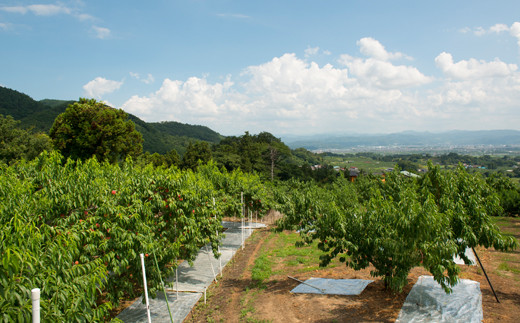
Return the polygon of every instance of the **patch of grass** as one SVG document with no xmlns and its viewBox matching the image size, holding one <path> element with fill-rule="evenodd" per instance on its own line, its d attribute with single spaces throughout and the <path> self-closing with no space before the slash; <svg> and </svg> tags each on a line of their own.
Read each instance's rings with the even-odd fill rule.
<svg viewBox="0 0 520 323">
<path fill-rule="evenodd" d="M 497 268 L 497 269 L 503 271 L 507 271 L 516 274 L 520 274 L 520 269 L 518 268 L 517 268 L 509 263 L 505 262 L 501 262 Z"/>
<path fill-rule="evenodd" d="M 310 245 L 296 246 L 297 242 L 301 241 L 298 233 L 278 233 L 272 238 L 275 239 L 275 248 L 271 249 L 267 254 L 276 262 L 283 262 L 286 267 L 301 267 L 296 270 L 302 272 L 313 271 L 319 269 L 319 257 L 325 253 L 317 248 L 317 242 L 313 243 Z M 337 263 L 332 263 L 327 267 L 335 267 Z"/>
<path fill-rule="evenodd" d="M 240 312 L 240 317 L 243 321 L 244 318 L 248 322 L 261 322 L 256 320 L 252 317 L 253 313 L 255 313 L 256 309 L 255 310 L 254 305 L 257 295 L 262 291 L 259 289 L 252 289 L 248 287 L 245 291 L 244 295 L 241 297 L 240 302 L 241 307 Z"/>
<path fill-rule="evenodd" d="M 271 270 L 272 263 L 269 258 L 267 254 L 263 253 L 259 257 L 255 259 L 254 265 L 251 274 L 252 280 L 256 282 L 256 284 L 261 285 L 267 280 L 268 280 L 272 273 L 272 268 Z"/>
<path fill-rule="evenodd" d="M 244 318 L 251 313 L 251 314 L 255 312 L 255 310 L 251 303 L 246 305 L 248 306 L 243 307 L 240 312 L 241 318 Z"/>
<path fill-rule="evenodd" d="M 250 323 L 265 323 L 272 322 L 272 320 L 260 320 L 253 318 L 247 318 L 247 322 Z"/>
<path fill-rule="evenodd" d="M 508 227 L 514 225 L 512 221 L 509 220 L 512 218 L 506 217 L 492 217 L 492 221 L 498 226 L 501 227 L 501 231 L 502 229 L 503 231 L 504 227 Z"/>
</svg>

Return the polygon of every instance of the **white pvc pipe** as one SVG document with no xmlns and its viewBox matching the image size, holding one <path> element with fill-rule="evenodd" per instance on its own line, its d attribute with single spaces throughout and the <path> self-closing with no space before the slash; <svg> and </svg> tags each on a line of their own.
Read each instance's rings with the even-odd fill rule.
<svg viewBox="0 0 520 323">
<path fill-rule="evenodd" d="M 219 266 L 220 272 L 221 278 L 223 274 L 222 271 L 222 255 L 219 256 Z M 220 255 L 220 241 L 219 240 L 218 250 L 217 250 Z M 216 231 L 217 240 L 218 239 L 219 233 L 218 228 Z M 213 196 L 213 207 L 215 207 L 215 199 Z M 216 221 L 217 218 L 216 211 L 214 215 Z"/>
<path fill-rule="evenodd" d="M 212 261 L 212 255 L 210 255 L 210 252 L 207 244 L 205 247 L 209 262 L 210 262 L 211 270 L 212 268 L 213 276 L 216 283 L 217 281 L 217 275 L 214 269 Z"/>
<path fill-rule="evenodd" d="M 40 323 L 40 290 L 39 288 L 35 288 L 31 290 L 32 310 L 32 322 L 35 323 Z"/>
<path fill-rule="evenodd" d="M 142 268 L 143 277 L 144 287 L 144 292 L 146 303 L 147 315 L 148 319 L 148 323 L 151 323 L 151 316 L 149 302 L 147 290 L 147 283 L 145 269 L 144 256 L 145 255 L 141 253 L 140 255 Z"/>
<path fill-rule="evenodd" d="M 244 249 L 245 239 L 245 232 L 244 234 L 245 226 L 245 221 L 243 217 L 242 217 L 241 221 L 242 231 L 241 229 L 242 237 L 242 250 Z"/>
<path fill-rule="evenodd" d="M 249 235 L 252 235 L 252 212 L 250 209 L 249 214 Z"/>
</svg>

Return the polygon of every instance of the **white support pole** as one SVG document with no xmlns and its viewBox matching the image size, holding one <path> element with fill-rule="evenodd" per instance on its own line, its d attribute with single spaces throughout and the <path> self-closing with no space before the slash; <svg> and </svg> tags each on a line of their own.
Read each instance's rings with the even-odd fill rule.
<svg viewBox="0 0 520 323">
<path fill-rule="evenodd" d="M 252 233 L 252 212 L 250 209 L 249 214 L 249 235 L 253 234 Z"/>
<path fill-rule="evenodd" d="M 243 217 L 241 219 L 241 224 L 242 230 L 241 228 L 242 238 L 242 250 L 244 249 L 245 239 L 245 231 L 244 233 L 245 227 L 245 221 Z"/>
<path fill-rule="evenodd" d="M 146 303 L 147 315 L 148 319 L 148 323 L 151 323 L 151 315 L 150 311 L 148 295 L 147 290 L 147 283 L 145 269 L 144 256 L 145 255 L 141 253 L 140 255 L 142 268 L 143 276 L 144 288 L 144 292 Z"/>
<path fill-rule="evenodd" d="M 218 253 L 220 254 L 219 259 L 219 263 L 220 275 L 222 278 L 223 273 L 222 264 L 222 255 L 220 253 L 220 240 L 219 242 L 218 249 Z M 215 199 L 213 196 L 213 205 L 215 208 L 216 201 L 215 203 Z M 218 230 L 217 228 L 216 233 L 217 238 L 218 238 L 219 234 Z M 215 215 L 215 221 L 217 218 L 216 212 L 215 211 L 214 217 Z"/>
<path fill-rule="evenodd" d="M 40 323 L 40 290 L 39 288 L 35 288 L 31 290 L 32 310 L 32 322 L 35 323 Z"/>
<path fill-rule="evenodd" d="M 242 250 L 244 249 L 244 245 L 245 241 L 244 236 L 244 229 L 245 223 L 244 219 L 245 215 L 244 201 L 243 192 L 241 192 L 241 201 L 242 209 L 241 224 L 242 244 Z"/>
<path fill-rule="evenodd" d="M 217 275 L 214 269 L 210 253 L 208 246 L 207 244 L 205 247 L 206 248 L 206 252 L 208 257 L 208 261 L 209 260 L 213 275 L 215 282 L 217 282 Z"/>
<path fill-rule="evenodd" d="M 244 199 L 243 192 L 241 192 L 241 206 L 242 218 L 244 215 Z"/>
</svg>

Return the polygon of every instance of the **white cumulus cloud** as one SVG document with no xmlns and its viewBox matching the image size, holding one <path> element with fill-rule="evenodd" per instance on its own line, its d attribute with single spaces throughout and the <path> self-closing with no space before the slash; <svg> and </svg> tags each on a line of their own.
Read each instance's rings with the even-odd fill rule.
<svg viewBox="0 0 520 323">
<path fill-rule="evenodd" d="M 498 33 L 505 32 L 509 31 L 509 27 L 507 25 L 503 24 L 495 24 L 495 25 L 490 27 L 489 31 L 494 33 Z"/>
<path fill-rule="evenodd" d="M 71 9 L 61 5 L 47 4 L 36 4 L 34 5 L 29 5 L 27 8 L 32 12 L 37 15 L 45 16 L 49 16 L 59 14 L 69 14 L 71 13 Z"/>
<path fill-rule="evenodd" d="M 88 97 L 101 98 L 102 95 L 111 93 L 117 90 L 122 86 L 123 82 L 121 81 L 108 80 L 108 79 L 101 77 L 96 77 L 95 79 L 90 81 L 82 87 L 83 88 Z"/>
<path fill-rule="evenodd" d="M 225 93 L 233 84 L 227 81 L 222 83 L 209 84 L 205 78 L 190 77 L 188 80 L 184 81 L 165 79 L 162 84 L 160 89 L 154 93 L 146 97 L 133 96 L 122 105 L 123 109 L 131 113 L 135 113 L 141 115 L 145 119 L 150 121 L 167 120 L 188 120 L 183 122 L 199 123 L 198 119 L 218 119 L 220 112 L 225 113 L 226 108 L 224 104 L 227 96 Z"/>
<path fill-rule="evenodd" d="M 240 134 L 240 130 L 253 132 L 266 131 L 277 133 L 289 133 L 326 132 L 332 129 L 346 129 L 347 124 L 358 129 L 366 129 L 367 124 L 376 124 L 398 116 L 415 116 L 427 113 L 416 108 L 418 100 L 404 89 L 379 87 L 349 75 L 349 68 L 339 68 L 329 64 L 321 66 L 314 62 L 309 62 L 292 54 L 288 53 L 259 65 L 250 66 L 244 69 L 240 76 L 241 82 L 235 83 L 230 78 L 223 82 L 210 83 L 206 78 L 191 77 L 184 81 L 165 79 L 158 91 L 146 96 L 133 96 L 122 105 L 123 109 L 139 116 L 148 121 L 173 120 L 182 122 L 206 125 L 224 134 Z"/>
<path fill-rule="evenodd" d="M 303 52 L 305 53 L 305 57 L 309 57 L 315 55 L 319 52 L 319 47 L 309 47 Z"/>
<path fill-rule="evenodd" d="M 460 29 L 460 32 L 465 33 L 473 32 L 477 36 L 481 36 L 489 34 L 498 34 L 505 33 L 509 32 L 509 34 L 517 39 L 520 48 L 520 22 L 515 22 L 510 26 L 502 23 L 498 23 L 488 28 L 485 28 L 480 26 L 472 29 L 468 27 L 463 27 L 465 28 Z"/>
<path fill-rule="evenodd" d="M 432 60 L 444 74 L 437 79 L 424 75 L 415 65 L 398 65 L 393 60 L 407 58 L 405 54 L 398 52 L 388 52 L 380 42 L 371 38 L 364 38 L 357 43 L 362 55 L 355 56 L 351 53 L 341 55 L 337 65 L 315 63 L 310 56 L 321 51 L 316 47 L 308 47 L 301 58 L 290 52 L 260 64 L 245 67 L 240 75 L 229 76 L 223 81 L 210 81 L 205 77 L 190 77 L 184 80 L 165 79 L 155 92 L 142 96 L 133 95 L 121 107 L 148 121 L 172 120 L 194 124 L 203 124 L 225 135 L 240 135 L 243 131 L 303 134 L 343 132 L 389 132 L 407 130 L 428 130 L 516 128 L 517 104 L 520 100 L 520 75 L 515 64 L 508 64 L 498 59 L 490 62 L 476 60 L 471 58 L 454 62 L 452 55 L 444 52 Z M 145 78 L 136 73 L 131 73 L 132 77 L 139 80 Z"/>
<path fill-rule="evenodd" d="M 146 77 L 147 78 L 144 78 L 138 73 L 131 72 L 129 73 L 131 77 L 140 81 L 146 84 L 150 84 L 154 82 L 155 80 L 155 79 L 152 74 L 148 73 Z"/>
<path fill-rule="evenodd" d="M 425 85 L 433 80 L 426 76 L 413 66 L 399 65 L 395 65 L 388 60 L 403 58 L 408 57 L 399 52 L 393 53 L 388 52 L 380 42 L 372 38 L 364 38 L 357 42 L 361 53 L 369 57 L 367 59 L 355 57 L 345 54 L 341 55 L 339 61 L 341 64 L 347 67 L 351 75 L 367 86 L 373 86 L 385 89 Z"/>
<path fill-rule="evenodd" d="M 23 14 L 30 12 L 36 15 L 43 16 L 50 16 L 60 14 L 71 14 L 72 10 L 64 5 L 58 4 L 33 4 L 35 5 L 19 6 L 8 6 L 0 7 L 0 10 L 7 12 Z"/>
<path fill-rule="evenodd" d="M 385 61 L 389 60 L 393 60 L 403 58 L 411 59 L 402 53 L 398 52 L 393 53 L 387 51 L 383 45 L 378 41 L 370 37 L 366 37 L 359 40 L 357 44 L 360 48 L 360 52 L 366 56 L 379 60 Z"/>
<path fill-rule="evenodd" d="M 99 39 L 104 39 L 108 38 L 111 34 L 111 33 L 110 29 L 103 27 L 96 26 L 92 26 L 92 30 L 95 37 Z"/>
<path fill-rule="evenodd" d="M 505 24 L 499 23 L 498 23 L 488 28 L 485 28 L 481 26 L 475 27 L 473 28 L 465 27 L 460 30 L 460 32 L 465 33 L 473 32 L 473 34 L 477 36 L 481 36 L 494 33 L 499 34 L 503 32 L 508 32 L 511 28 Z"/>
<path fill-rule="evenodd" d="M 513 23 L 510 29 L 510 34 L 517 39 L 518 45 L 520 48 L 520 22 L 517 22 Z"/>
<path fill-rule="evenodd" d="M 413 66 L 395 65 L 389 62 L 375 59 L 366 59 L 356 58 L 346 54 L 341 56 L 340 61 L 343 64 L 347 67 L 352 76 L 356 77 L 358 80 L 367 86 L 372 86 L 389 89 L 392 88 L 401 88 L 424 85 L 431 82 L 431 78 L 426 76 Z"/>
<path fill-rule="evenodd" d="M 76 1 L 75 5 L 67 6 L 58 2 L 55 4 L 35 4 L 29 5 L 7 6 L 0 6 L 0 11 L 16 14 L 20 14 L 24 15 L 29 13 L 38 16 L 53 17 L 59 15 L 65 15 L 73 17 L 81 22 L 93 22 L 98 20 L 97 18 L 87 13 L 83 12 L 83 5 L 81 1 Z M 97 38 L 104 39 L 111 35 L 111 31 L 108 29 L 103 27 L 93 26 L 91 28 L 91 33 Z"/>
<path fill-rule="evenodd" d="M 435 62 L 436 64 L 446 76 L 455 79 L 474 79 L 486 77 L 502 77 L 510 75 L 518 69 L 517 64 L 508 64 L 501 61 L 498 58 L 493 61 L 489 62 L 472 58 L 468 60 L 462 60 L 455 63 L 451 54 L 444 52 L 435 57 Z"/>
</svg>

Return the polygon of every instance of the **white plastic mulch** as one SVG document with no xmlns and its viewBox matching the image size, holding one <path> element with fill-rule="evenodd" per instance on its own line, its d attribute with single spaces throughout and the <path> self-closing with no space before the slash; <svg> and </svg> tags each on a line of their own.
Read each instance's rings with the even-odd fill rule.
<svg viewBox="0 0 520 323">
<path fill-rule="evenodd" d="M 291 292 L 294 293 L 308 293 L 317 294 L 340 295 L 359 295 L 366 287 L 369 283 L 373 282 L 372 280 L 352 279 L 336 279 L 314 278 L 310 278 L 303 283 L 294 288 Z"/>
<path fill-rule="evenodd" d="M 471 248 L 466 248 L 465 253 L 466 257 L 472 262 L 471 266 L 475 266 L 477 261 L 475 256 Z M 464 261 L 457 255 L 455 255 L 453 259 L 455 263 L 461 265 L 465 265 Z"/>
<path fill-rule="evenodd" d="M 479 282 L 461 279 L 457 285 L 453 287 L 453 293 L 447 294 L 437 282 L 435 282 L 432 276 L 420 276 L 407 297 L 396 322 L 480 322 L 483 320 L 482 299 Z"/>
</svg>

